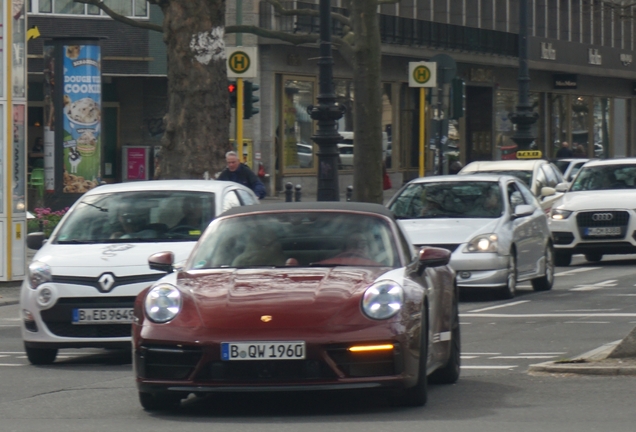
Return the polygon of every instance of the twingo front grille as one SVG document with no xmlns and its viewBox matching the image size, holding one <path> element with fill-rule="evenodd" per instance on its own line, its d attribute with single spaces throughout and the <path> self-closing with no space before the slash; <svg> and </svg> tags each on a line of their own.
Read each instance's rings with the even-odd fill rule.
<svg viewBox="0 0 636 432">
<path fill-rule="evenodd" d="M 387 376 L 399 374 L 402 372 L 402 353 L 399 344 L 393 343 L 394 348 L 392 350 L 370 351 L 353 353 L 348 350 L 348 346 L 331 346 L 326 349 L 327 353 L 336 364 L 339 369 L 348 377 L 364 377 Z"/>
<path fill-rule="evenodd" d="M 461 244 L 428 244 L 424 245 L 417 245 L 418 248 L 425 247 L 435 247 L 449 250 L 451 253 L 455 251 L 459 246 Z"/>
<path fill-rule="evenodd" d="M 196 366 L 202 357 L 203 353 L 200 348 L 192 347 L 164 346 L 143 346 L 135 352 L 136 360 L 137 375 L 143 378 L 150 379 L 183 380 L 188 378 L 193 372 Z"/>
<path fill-rule="evenodd" d="M 83 338 L 110 338 L 131 337 L 131 323 L 121 324 L 109 324 L 87 325 L 74 325 L 69 322 L 60 322 L 50 321 L 45 323 L 47 328 L 54 334 L 60 337 Z"/>
</svg>

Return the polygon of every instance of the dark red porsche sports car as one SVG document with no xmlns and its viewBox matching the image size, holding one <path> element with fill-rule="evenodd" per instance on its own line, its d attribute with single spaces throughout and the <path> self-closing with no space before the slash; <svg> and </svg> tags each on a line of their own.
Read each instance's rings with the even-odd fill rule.
<svg viewBox="0 0 636 432">
<path fill-rule="evenodd" d="M 358 389 L 386 389 L 398 402 L 408 405 L 424 405 L 427 398 L 427 380 L 448 384 L 458 380 L 460 368 L 460 337 L 455 273 L 448 265 L 450 253 L 444 249 L 426 247 L 416 252 L 389 210 L 376 204 L 320 202 L 265 205 L 230 210 L 210 224 L 183 267 L 174 272 L 172 254 L 166 251 L 149 257 L 150 267 L 170 273 L 137 296 L 133 329 L 134 366 L 141 404 L 147 410 L 172 408 L 191 393 L 222 392 Z"/>
</svg>

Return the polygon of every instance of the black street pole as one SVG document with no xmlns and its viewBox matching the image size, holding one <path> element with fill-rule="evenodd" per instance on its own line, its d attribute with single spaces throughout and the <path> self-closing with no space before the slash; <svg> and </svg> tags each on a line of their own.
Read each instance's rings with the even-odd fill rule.
<svg viewBox="0 0 636 432">
<path fill-rule="evenodd" d="M 518 103 L 515 113 L 511 115 L 511 120 L 516 126 L 512 139 L 518 146 L 520 150 L 528 150 L 532 142 L 537 138 L 533 136 L 531 128 L 536 121 L 538 116 L 532 109 L 529 99 L 529 94 L 530 80 L 528 64 L 528 11 L 527 0 L 520 0 L 519 9 L 519 63 L 518 86 Z"/>
<path fill-rule="evenodd" d="M 319 147 L 318 156 L 318 172 L 317 201 L 340 201 L 338 175 L 338 163 L 339 155 L 337 144 L 342 139 L 337 130 L 338 126 L 337 121 L 343 116 L 344 107 L 336 103 L 333 81 L 333 63 L 331 33 L 331 11 L 330 0 L 320 0 L 320 42 L 319 73 L 319 92 L 317 106 L 309 106 L 307 110 L 311 118 L 318 121 L 318 129 L 312 138 Z"/>
</svg>

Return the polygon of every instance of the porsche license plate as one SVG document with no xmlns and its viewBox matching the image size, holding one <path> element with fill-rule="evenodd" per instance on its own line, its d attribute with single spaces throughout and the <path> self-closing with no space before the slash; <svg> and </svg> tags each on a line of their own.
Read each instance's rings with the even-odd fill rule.
<svg viewBox="0 0 636 432">
<path fill-rule="evenodd" d="M 268 360 L 298 360 L 305 359 L 305 341 L 277 341 L 275 342 L 225 342 L 221 343 L 221 360 L 226 361 Z"/>
<path fill-rule="evenodd" d="M 85 324 L 125 324 L 133 322 L 134 314 L 133 308 L 87 308 L 85 309 L 73 309 L 72 324 L 80 325 Z"/>
<path fill-rule="evenodd" d="M 621 227 L 594 227 L 592 228 L 586 228 L 586 236 L 621 236 Z"/>
</svg>

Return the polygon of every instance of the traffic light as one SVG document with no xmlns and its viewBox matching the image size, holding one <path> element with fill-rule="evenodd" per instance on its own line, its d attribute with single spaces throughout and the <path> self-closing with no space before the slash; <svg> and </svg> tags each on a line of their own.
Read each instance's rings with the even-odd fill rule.
<svg viewBox="0 0 636 432">
<path fill-rule="evenodd" d="M 243 118 L 248 119 L 259 112 L 259 108 L 255 107 L 254 103 L 259 101 L 258 97 L 253 94 L 259 90 L 259 86 L 249 81 L 244 81 L 244 113 Z"/>
<path fill-rule="evenodd" d="M 451 113 L 450 118 L 456 120 L 464 116 L 465 110 L 465 106 L 464 102 L 465 96 L 465 84 L 464 80 L 458 77 L 454 77 L 452 81 L 451 86 Z"/>
<path fill-rule="evenodd" d="M 235 81 L 230 81 L 228 84 L 228 90 L 230 101 L 230 105 L 231 109 L 236 107 L 237 97 L 237 85 Z"/>
</svg>

